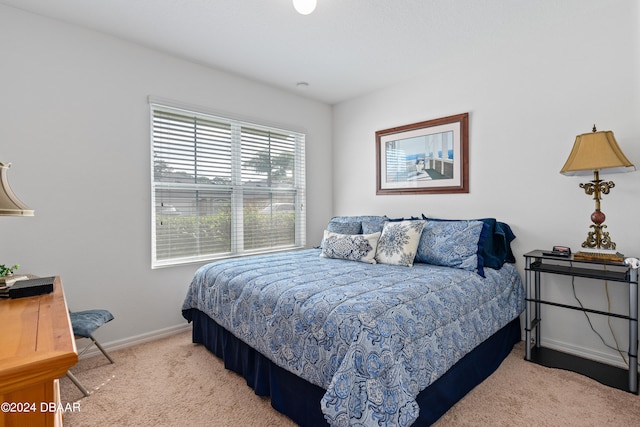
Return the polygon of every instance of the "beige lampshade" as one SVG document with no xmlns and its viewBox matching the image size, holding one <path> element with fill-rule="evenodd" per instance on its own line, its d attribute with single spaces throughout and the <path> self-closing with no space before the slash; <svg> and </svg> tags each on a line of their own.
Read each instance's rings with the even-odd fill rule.
<svg viewBox="0 0 640 427">
<path fill-rule="evenodd" d="M 7 176 L 7 172 L 11 164 L 6 164 L 0 163 L 0 216 L 34 216 L 34 211 L 32 210 L 18 199 L 11 189 L 8 182 Z"/>
<path fill-rule="evenodd" d="M 595 131 L 577 136 L 572 150 L 565 164 L 559 173 L 566 175 L 589 175 L 596 171 L 606 170 L 611 173 L 627 172 L 631 172 L 636 170 L 635 166 L 630 162 L 622 152 L 616 141 L 612 131 Z"/>
</svg>

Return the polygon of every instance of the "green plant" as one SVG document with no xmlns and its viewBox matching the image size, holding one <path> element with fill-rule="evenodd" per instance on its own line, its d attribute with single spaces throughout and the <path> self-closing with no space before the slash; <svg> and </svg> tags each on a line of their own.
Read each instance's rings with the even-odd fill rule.
<svg viewBox="0 0 640 427">
<path fill-rule="evenodd" d="M 19 266 L 20 265 L 16 264 L 11 267 L 8 267 L 4 265 L 0 265 L 0 277 L 4 277 L 13 274 L 13 272 L 19 268 Z"/>
</svg>

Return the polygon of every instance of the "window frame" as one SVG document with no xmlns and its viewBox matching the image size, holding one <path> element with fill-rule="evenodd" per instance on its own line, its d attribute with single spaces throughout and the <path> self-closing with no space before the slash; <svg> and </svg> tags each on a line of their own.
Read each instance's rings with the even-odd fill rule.
<svg viewBox="0 0 640 427">
<path fill-rule="evenodd" d="M 181 105 L 163 100 L 157 100 L 149 97 L 150 128 L 151 214 L 151 264 L 152 269 L 252 255 L 286 251 L 305 248 L 306 242 L 306 204 L 305 149 L 306 133 L 295 130 L 288 126 L 275 126 L 239 118 L 226 114 L 213 113 L 202 108 Z M 229 141 L 231 178 L 229 183 L 219 183 L 215 184 L 198 182 L 197 175 L 193 175 L 194 183 L 171 183 L 156 179 L 156 111 L 183 116 L 188 118 L 209 120 L 230 125 Z M 159 193 L 166 191 L 170 194 L 172 190 L 187 192 L 192 191 L 196 194 L 191 203 L 197 205 L 200 199 L 198 191 L 203 191 L 209 194 L 229 194 L 230 224 L 230 250 L 224 252 L 191 254 L 187 256 L 174 256 L 158 258 L 158 230 Z M 248 171 L 247 167 L 243 166 L 242 149 L 247 140 L 243 138 L 242 129 L 253 131 L 267 132 L 271 142 L 271 132 L 293 138 L 293 158 L 292 183 L 288 186 L 279 186 L 270 181 L 271 187 L 243 182 L 242 173 Z M 293 233 L 293 243 L 287 244 L 245 249 L 244 244 L 245 238 L 255 238 L 260 235 L 245 229 L 243 217 L 246 206 L 244 196 L 250 194 L 257 198 L 260 193 L 271 200 L 270 206 L 280 203 L 294 203 L 293 228 L 285 227 L 286 235 Z M 196 212 L 193 217 L 198 224 L 203 215 Z M 192 142 L 194 148 L 198 146 L 198 140 L 196 136 Z M 273 232 L 273 223 L 270 221 L 269 234 Z M 194 154 L 194 163 L 197 164 L 197 154 Z M 269 153 L 274 153 L 269 145 Z"/>
</svg>

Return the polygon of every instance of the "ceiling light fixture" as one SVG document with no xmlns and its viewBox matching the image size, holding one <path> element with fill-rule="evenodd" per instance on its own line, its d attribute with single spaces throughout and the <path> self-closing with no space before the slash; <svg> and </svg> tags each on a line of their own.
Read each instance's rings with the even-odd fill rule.
<svg viewBox="0 0 640 427">
<path fill-rule="evenodd" d="M 317 0 L 293 0 L 293 5 L 297 12 L 303 15 L 307 15 L 311 13 L 315 10 L 317 4 Z"/>
</svg>

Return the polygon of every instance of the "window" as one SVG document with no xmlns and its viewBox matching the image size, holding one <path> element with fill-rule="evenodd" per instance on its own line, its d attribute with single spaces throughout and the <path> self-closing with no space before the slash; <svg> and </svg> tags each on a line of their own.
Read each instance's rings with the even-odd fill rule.
<svg viewBox="0 0 640 427">
<path fill-rule="evenodd" d="M 305 181 L 304 134 L 185 110 L 151 103 L 152 141 L 152 267 L 154 267 L 301 247 L 305 246 Z"/>
</svg>

